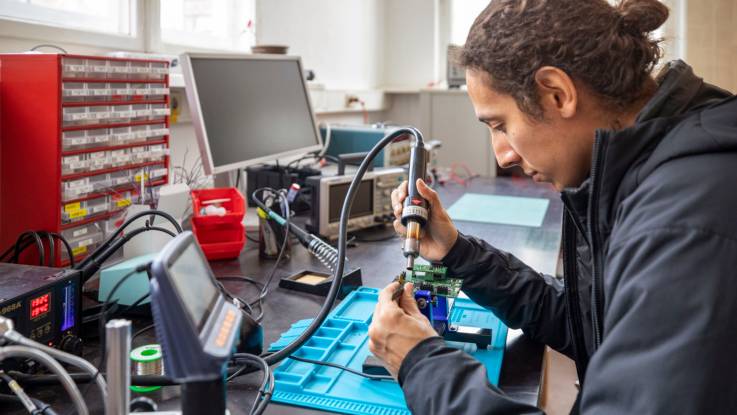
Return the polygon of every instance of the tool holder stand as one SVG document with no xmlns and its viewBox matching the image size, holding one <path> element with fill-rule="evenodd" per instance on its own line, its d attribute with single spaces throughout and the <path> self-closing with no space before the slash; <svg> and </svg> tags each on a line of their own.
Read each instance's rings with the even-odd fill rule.
<svg viewBox="0 0 737 415">
<path fill-rule="evenodd" d="M 224 377 L 214 380 L 184 383 L 182 386 L 181 402 L 182 408 L 182 415 L 215 415 L 226 414 L 226 389 Z"/>
<path fill-rule="evenodd" d="M 428 290 L 417 290 L 414 296 L 421 313 L 429 320 L 431 324 L 438 334 L 448 341 L 468 343 L 473 343 L 480 349 L 485 349 L 491 346 L 492 337 L 492 333 L 490 329 L 470 327 L 449 324 L 448 320 L 452 304 L 447 297 L 436 295 L 432 295 Z"/>
<path fill-rule="evenodd" d="M 448 321 L 449 309 L 447 297 L 432 295 L 429 291 L 423 290 L 417 290 L 415 293 L 415 300 L 417 303 L 421 313 L 426 316 L 438 334 L 442 336 L 445 332 L 448 326 Z"/>
</svg>

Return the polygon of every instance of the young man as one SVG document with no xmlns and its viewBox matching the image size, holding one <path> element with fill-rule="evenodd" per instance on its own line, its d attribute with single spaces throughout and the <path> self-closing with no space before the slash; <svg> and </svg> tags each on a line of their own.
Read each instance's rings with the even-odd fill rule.
<svg viewBox="0 0 737 415">
<path fill-rule="evenodd" d="M 573 358 L 582 387 L 573 411 L 593 414 L 690 413 L 737 413 L 737 193 L 732 188 L 737 182 L 737 100 L 724 90 L 706 84 L 682 61 L 668 63 L 654 80 L 650 75 L 661 54 L 657 42 L 648 35 L 667 19 L 668 9 L 656 0 L 624 0 L 615 8 L 605 0 L 494 0 L 473 24 L 463 54 L 469 94 L 479 120 L 490 127 L 493 149 L 501 167 L 519 165 L 536 181 L 552 183 L 560 192 L 565 206 L 563 237 L 565 284 L 533 270 L 509 254 L 456 230 L 435 193 L 421 182 L 418 187 L 431 206 L 431 217 L 421 243 L 422 257 L 448 266 L 452 275 L 464 278 L 463 289 L 470 298 L 492 310 L 507 324 Z M 414 413 L 445 414 L 485 414 L 540 413 L 538 409 L 512 400 L 488 383 L 483 366 L 468 355 L 446 346 L 418 311 L 409 285 L 398 302 L 390 301 L 396 282 L 382 291 L 369 332 L 371 351 L 385 362 L 401 383 L 409 406 Z M 398 219 L 406 190 L 405 184 L 392 193 Z M 395 227 L 399 233 L 405 232 L 397 220 Z"/>
</svg>

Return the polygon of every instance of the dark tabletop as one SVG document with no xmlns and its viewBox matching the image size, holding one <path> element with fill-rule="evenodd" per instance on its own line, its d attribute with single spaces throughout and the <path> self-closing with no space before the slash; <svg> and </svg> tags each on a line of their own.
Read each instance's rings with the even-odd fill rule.
<svg viewBox="0 0 737 415">
<path fill-rule="evenodd" d="M 531 227 L 463 222 L 455 223 L 461 232 L 483 238 L 488 242 L 515 255 L 541 272 L 555 274 L 559 256 L 562 210 L 558 195 L 549 185 L 540 185 L 526 179 L 510 178 L 476 178 L 466 187 L 452 183 L 438 190 L 444 206 L 449 206 L 466 192 L 548 198 L 550 202 L 542 227 Z M 314 317 L 325 298 L 278 288 L 278 279 L 305 269 L 323 270 L 322 265 L 298 244 L 293 244 L 289 260 L 282 262 L 271 285 L 271 292 L 265 301 L 264 332 L 264 345 L 272 343 L 297 320 Z M 530 340 L 519 331 L 510 329 L 507 343 L 499 386 L 506 393 L 515 398 L 536 405 L 540 378 L 543 346 Z M 364 286 L 382 287 L 388 284 L 405 265 L 398 237 L 376 242 L 362 242 L 369 239 L 384 239 L 392 234 L 390 228 L 364 232 L 347 253 L 350 267 L 361 267 Z M 257 244 L 248 242 L 238 261 L 211 262 L 211 266 L 217 276 L 234 275 L 250 276 L 264 282 L 275 261 L 260 259 Z M 255 397 L 257 387 L 260 383 L 260 374 L 251 374 L 230 382 L 228 389 L 228 408 L 232 414 L 247 414 Z M 42 391 L 32 391 L 32 395 L 43 399 L 52 404 L 58 413 L 69 413 L 68 399 L 60 388 L 47 388 Z M 159 404 L 159 410 L 174 410 L 179 408 L 179 387 L 169 387 L 147 395 Z M 258 291 L 253 285 L 236 281 L 223 281 L 225 287 L 234 294 L 252 299 Z M 315 414 L 322 412 L 272 403 L 265 413 L 272 414 L 302 413 Z M 90 410 L 94 413 L 102 413 L 98 392 L 92 387 L 87 394 Z M 135 339 L 132 348 L 155 341 L 152 332 Z M 90 344 L 90 356 L 94 358 L 96 351 Z M 136 328 L 140 328 L 148 322 L 136 322 Z M 19 410 L 11 413 L 25 413 Z"/>
</svg>

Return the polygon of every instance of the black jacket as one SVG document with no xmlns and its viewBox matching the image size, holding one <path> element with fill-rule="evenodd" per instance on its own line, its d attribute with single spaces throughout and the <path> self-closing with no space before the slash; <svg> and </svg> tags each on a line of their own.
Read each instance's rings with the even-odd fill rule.
<svg viewBox="0 0 737 415">
<path fill-rule="evenodd" d="M 709 413 L 737 413 L 737 98 L 696 78 L 689 66 L 680 61 L 670 63 L 658 80 L 658 92 L 638 115 L 635 125 L 620 132 L 597 130 L 590 177 L 581 187 L 562 192 L 565 208 L 563 242 L 565 282 L 536 272 L 513 256 L 472 237 L 462 235 L 443 261 L 454 276 L 464 278 L 463 289 L 471 299 L 495 312 L 511 328 L 522 328 L 527 335 L 575 359 L 582 387 L 575 410 L 590 414 Z M 447 347 L 439 337 L 420 342 L 406 357 L 398 374 L 410 409 L 417 414 L 500 414 L 539 413 L 540 409 L 512 400 L 488 383 L 484 367 L 463 352 Z"/>
</svg>

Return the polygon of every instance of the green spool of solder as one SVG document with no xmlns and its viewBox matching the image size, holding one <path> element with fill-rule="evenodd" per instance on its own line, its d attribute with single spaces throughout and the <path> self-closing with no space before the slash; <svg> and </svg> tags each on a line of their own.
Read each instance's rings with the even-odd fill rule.
<svg viewBox="0 0 737 415">
<path fill-rule="evenodd" d="M 163 357 L 160 345 L 156 344 L 149 344 L 137 348 L 131 351 L 130 356 L 133 365 L 134 371 L 136 375 L 163 375 Z M 143 393 L 155 391 L 161 389 L 161 386 L 139 386 L 131 385 L 130 388 L 133 392 Z"/>
</svg>

